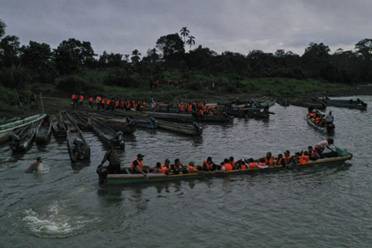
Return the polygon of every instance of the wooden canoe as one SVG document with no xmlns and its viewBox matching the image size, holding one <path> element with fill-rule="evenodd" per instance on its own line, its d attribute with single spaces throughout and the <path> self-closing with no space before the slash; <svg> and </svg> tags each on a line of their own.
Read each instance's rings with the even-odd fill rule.
<svg viewBox="0 0 372 248">
<path fill-rule="evenodd" d="M 162 120 L 157 120 L 156 122 L 159 129 L 168 130 L 166 131 L 174 132 L 180 134 L 192 136 L 200 136 L 202 133 L 202 128 L 199 124 L 195 123 L 189 124 L 173 122 Z"/>
<path fill-rule="evenodd" d="M 40 120 L 39 122 L 35 122 L 26 126 L 16 130 L 11 134 L 10 135 L 10 142 L 9 144 L 10 148 L 14 154 L 27 152 L 32 146 L 35 136 L 37 130 L 40 124 Z"/>
<path fill-rule="evenodd" d="M 124 139 L 123 132 L 119 131 L 116 131 L 110 127 L 110 126 L 103 123 L 99 120 L 92 117 L 89 117 L 89 121 L 88 121 L 93 131 L 105 145 L 109 146 L 114 145 L 115 147 L 119 147 L 121 149 L 125 149 L 125 143 Z"/>
<path fill-rule="evenodd" d="M 56 139 L 65 139 L 66 137 L 66 127 L 62 119 L 61 114 L 60 112 L 58 115 L 52 117 L 52 127 L 53 133 Z"/>
<path fill-rule="evenodd" d="M 2 144 L 8 141 L 9 139 L 9 135 L 13 130 L 20 129 L 33 123 L 38 122 L 44 118 L 45 118 L 46 115 L 44 114 L 39 114 L 31 116 L 22 119 L 4 123 L 0 125 L 0 144 Z"/>
<path fill-rule="evenodd" d="M 325 104 L 326 102 L 327 106 L 332 106 L 337 107 L 354 109 L 365 110 L 367 109 L 367 104 L 364 102 L 358 99 L 357 100 L 349 99 L 351 100 L 335 99 L 325 99 Z"/>
<path fill-rule="evenodd" d="M 132 120 L 135 122 L 136 127 L 146 129 L 157 129 L 158 127 L 157 121 L 153 118 L 136 118 Z"/>
<path fill-rule="evenodd" d="M 171 175 L 166 175 L 158 173 L 149 173 L 145 175 L 139 174 L 111 174 L 107 175 L 106 182 L 105 180 L 106 185 L 133 185 L 155 183 L 164 182 L 179 181 L 191 179 L 203 179 L 215 177 L 223 177 L 236 175 L 249 174 L 265 173 L 269 172 L 273 172 L 281 170 L 286 170 L 301 169 L 315 167 L 338 166 L 343 165 L 345 161 L 352 159 L 352 154 L 349 153 L 336 157 L 319 159 L 315 161 L 311 161 L 307 164 L 303 166 L 298 165 L 285 167 L 268 167 L 261 169 L 258 168 L 246 170 L 235 170 L 227 172 L 225 171 L 213 171 L 209 172 L 205 171 L 201 171 L 196 173 L 183 174 Z"/>
<path fill-rule="evenodd" d="M 74 121 L 73 119 L 68 113 L 64 112 L 63 115 L 64 120 L 67 130 L 66 135 L 67 133 L 67 145 L 71 161 L 74 163 L 81 161 L 89 161 L 90 159 L 90 148 L 86 141 L 85 140 L 78 126 Z"/>
<path fill-rule="evenodd" d="M 51 135 L 52 131 L 52 125 L 49 116 L 46 116 L 41 122 L 36 132 L 35 137 L 35 141 L 37 145 L 47 144 L 50 140 Z"/>
</svg>

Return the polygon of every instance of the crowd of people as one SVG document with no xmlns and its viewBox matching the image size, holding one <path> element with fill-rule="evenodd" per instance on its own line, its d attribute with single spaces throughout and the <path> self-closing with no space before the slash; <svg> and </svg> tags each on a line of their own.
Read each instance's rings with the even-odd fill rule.
<svg viewBox="0 0 372 248">
<path fill-rule="evenodd" d="M 146 109 L 148 106 L 147 102 L 143 100 L 136 100 L 122 99 L 118 97 L 108 97 L 100 95 L 92 96 L 85 96 L 81 94 L 72 94 L 71 98 L 73 109 L 77 109 L 85 104 L 83 103 L 86 102 L 91 109 L 95 108 L 98 110 L 110 110 L 112 111 L 116 109 L 125 110 L 135 110 L 140 111 Z"/>
<path fill-rule="evenodd" d="M 201 165 L 197 165 L 193 162 L 191 162 L 184 164 L 177 157 L 172 164 L 168 158 L 162 163 L 158 161 L 154 167 L 145 166 L 144 159 L 144 155 L 138 154 L 135 160 L 131 164 L 129 168 L 122 169 L 120 165 L 120 160 L 116 151 L 112 149 L 106 153 L 101 163 L 97 169 L 97 173 L 104 178 L 105 175 L 110 174 L 118 174 L 122 173 L 127 174 L 135 174 L 158 173 L 170 175 L 193 173 L 200 171 L 216 171 L 251 170 L 268 168 L 292 166 L 305 166 L 310 162 L 322 158 L 337 156 L 337 152 L 332 138 L 328 138 L 313 146 L 309 146 L 305 151 L 298 152 L 293 155 L 288 150 L 283 153 L 273 157 L 272 152 L 268 152 L 265 157 L 255 160 L 253 158 L 236 160 L 235 161 L 234 157 L 226 158 L 220 163 L 215 163 L 211 157 L 208 157 Z M 105 167 L 103 166 L 106 161 L 108 161 L 109 165 Z"/>
<path fill-rule="evenodd" d="M 98 110 L 133 110 L 141 111 L 145 110 L 149 110 L 161 112 L 166 112 L 189 113 L 194 114 L 198 116 L 211 115 L 215 115 L 218 113 L 217 104 L 208 104 L 204 101 L 198 102 L 197 101 L 191 102 L 181 102 L 175 105 L 169 104 L 160 103 L 152 98 L 149 102 L 142 100 L 124 99 L 117 97 L 108 97 L 100 95 L 92 96 L 85 96 L 82 94 L 77 94 L 73 93 L 71 97 L 71 101 L 73 109 L 77 109 L 84 105 L 84 101 L 91 109 L 95 108 Z"/>
</svg>

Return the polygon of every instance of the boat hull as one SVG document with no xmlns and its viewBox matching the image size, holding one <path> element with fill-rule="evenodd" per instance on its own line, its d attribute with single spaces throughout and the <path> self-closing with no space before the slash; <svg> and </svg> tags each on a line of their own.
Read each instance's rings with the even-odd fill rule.
<svg viewBox="0 0 372 248">
<path fill-rule="evenodd" d="M 322 167 L 339 166 L 344 164 L 348 160 L 352 159 L 352 154 L 347 154 L 347 155 L 336 157 L 319 159 L 315 161 L 312 161 L 307 164 L 303 166 L 287 167 L 269 167 L 262 169 L 257 168 L 250 170 L 234 170 L 229 172 L 223 171 L 213 171 L 211 172 L 201 171 L 197 173 L 182 174 L 172 175 L 166 175 L 158 173 L 150 173 L 145 175 L 139 174 L 111 174 L 107 175 L 106 185 L 131 185 L 146 184 L 166 182 L 187 180 L 192 179 L 203 179 L 217 177 L 223 177 L 237 175 L 253 174 L 262 173 L 273 172 L 281 170 L 293 170 L 293 168 L 300 169 L 315 167 Z"/>
</svg>

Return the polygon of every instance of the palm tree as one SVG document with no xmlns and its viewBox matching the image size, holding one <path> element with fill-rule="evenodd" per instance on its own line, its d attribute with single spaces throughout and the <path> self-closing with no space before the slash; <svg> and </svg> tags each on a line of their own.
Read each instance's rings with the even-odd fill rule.
<svg viewBox="0 0 372 248">
<path fill-rule="evenodd" d="M 186 41 L 186 37 L 188 37 L 190 32 L 187 27 L 182 27 L 180 30 L 180 34 L 183 38 L 184 44 Z"/>
<path fill-rule="evenodd" d="M 139 63 L 141 54 L 137 49 L 133 50 L 132 53 L 131 60 L 133 64 L 135 64 Z"/>
<path fill-rule="evenodd" d="M 191 48 L 194 44 L 195 46 L 195 37 L 191 35 L 190 37 L 189 35 L 187 42 L 186 40 L 186 45 L 187 43 L 190 47 L 190 51 L 191 49 Z"/>
</svg>

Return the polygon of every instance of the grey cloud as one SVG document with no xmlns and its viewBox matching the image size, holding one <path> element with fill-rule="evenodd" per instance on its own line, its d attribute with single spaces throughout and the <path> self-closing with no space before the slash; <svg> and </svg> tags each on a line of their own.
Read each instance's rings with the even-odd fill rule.
<svg viewBox="0 0 372 248">
<path fill-rule="evenodd" d="M 245 54 L 254 49 L 259 49 L 270 52 L 280 49 L 290 50 L 301 53 L 310 42 L 323 42 L 335 49 L 339 47 L 350 49 L 357 41 L 370 36 L 372 1 L 362 0 L 351 1 L 347 0 L 213 0 L 186 0 L 180 1 L 168 0 L 40 0 L 0 0 L 0 18 L 4 20 L 8 26 L 7 33 L 18 35 L 23 43 L 33 40 L 46 42 L 55 47 L 63 40 L 71 37 L 91 41 L 94 49 L 100 54 L 103 50 L 124 53 L 129 53 L 137 47 L 144 54 L 148 48 L 154 47 L 156 40 L 162 35 L 176 32 L 183 26 L 188 26 L 193 34 L 197 39 L 197 43 L 207 46 L 219 52 L 226 50 L 240 52 Z"/>
</svg>

